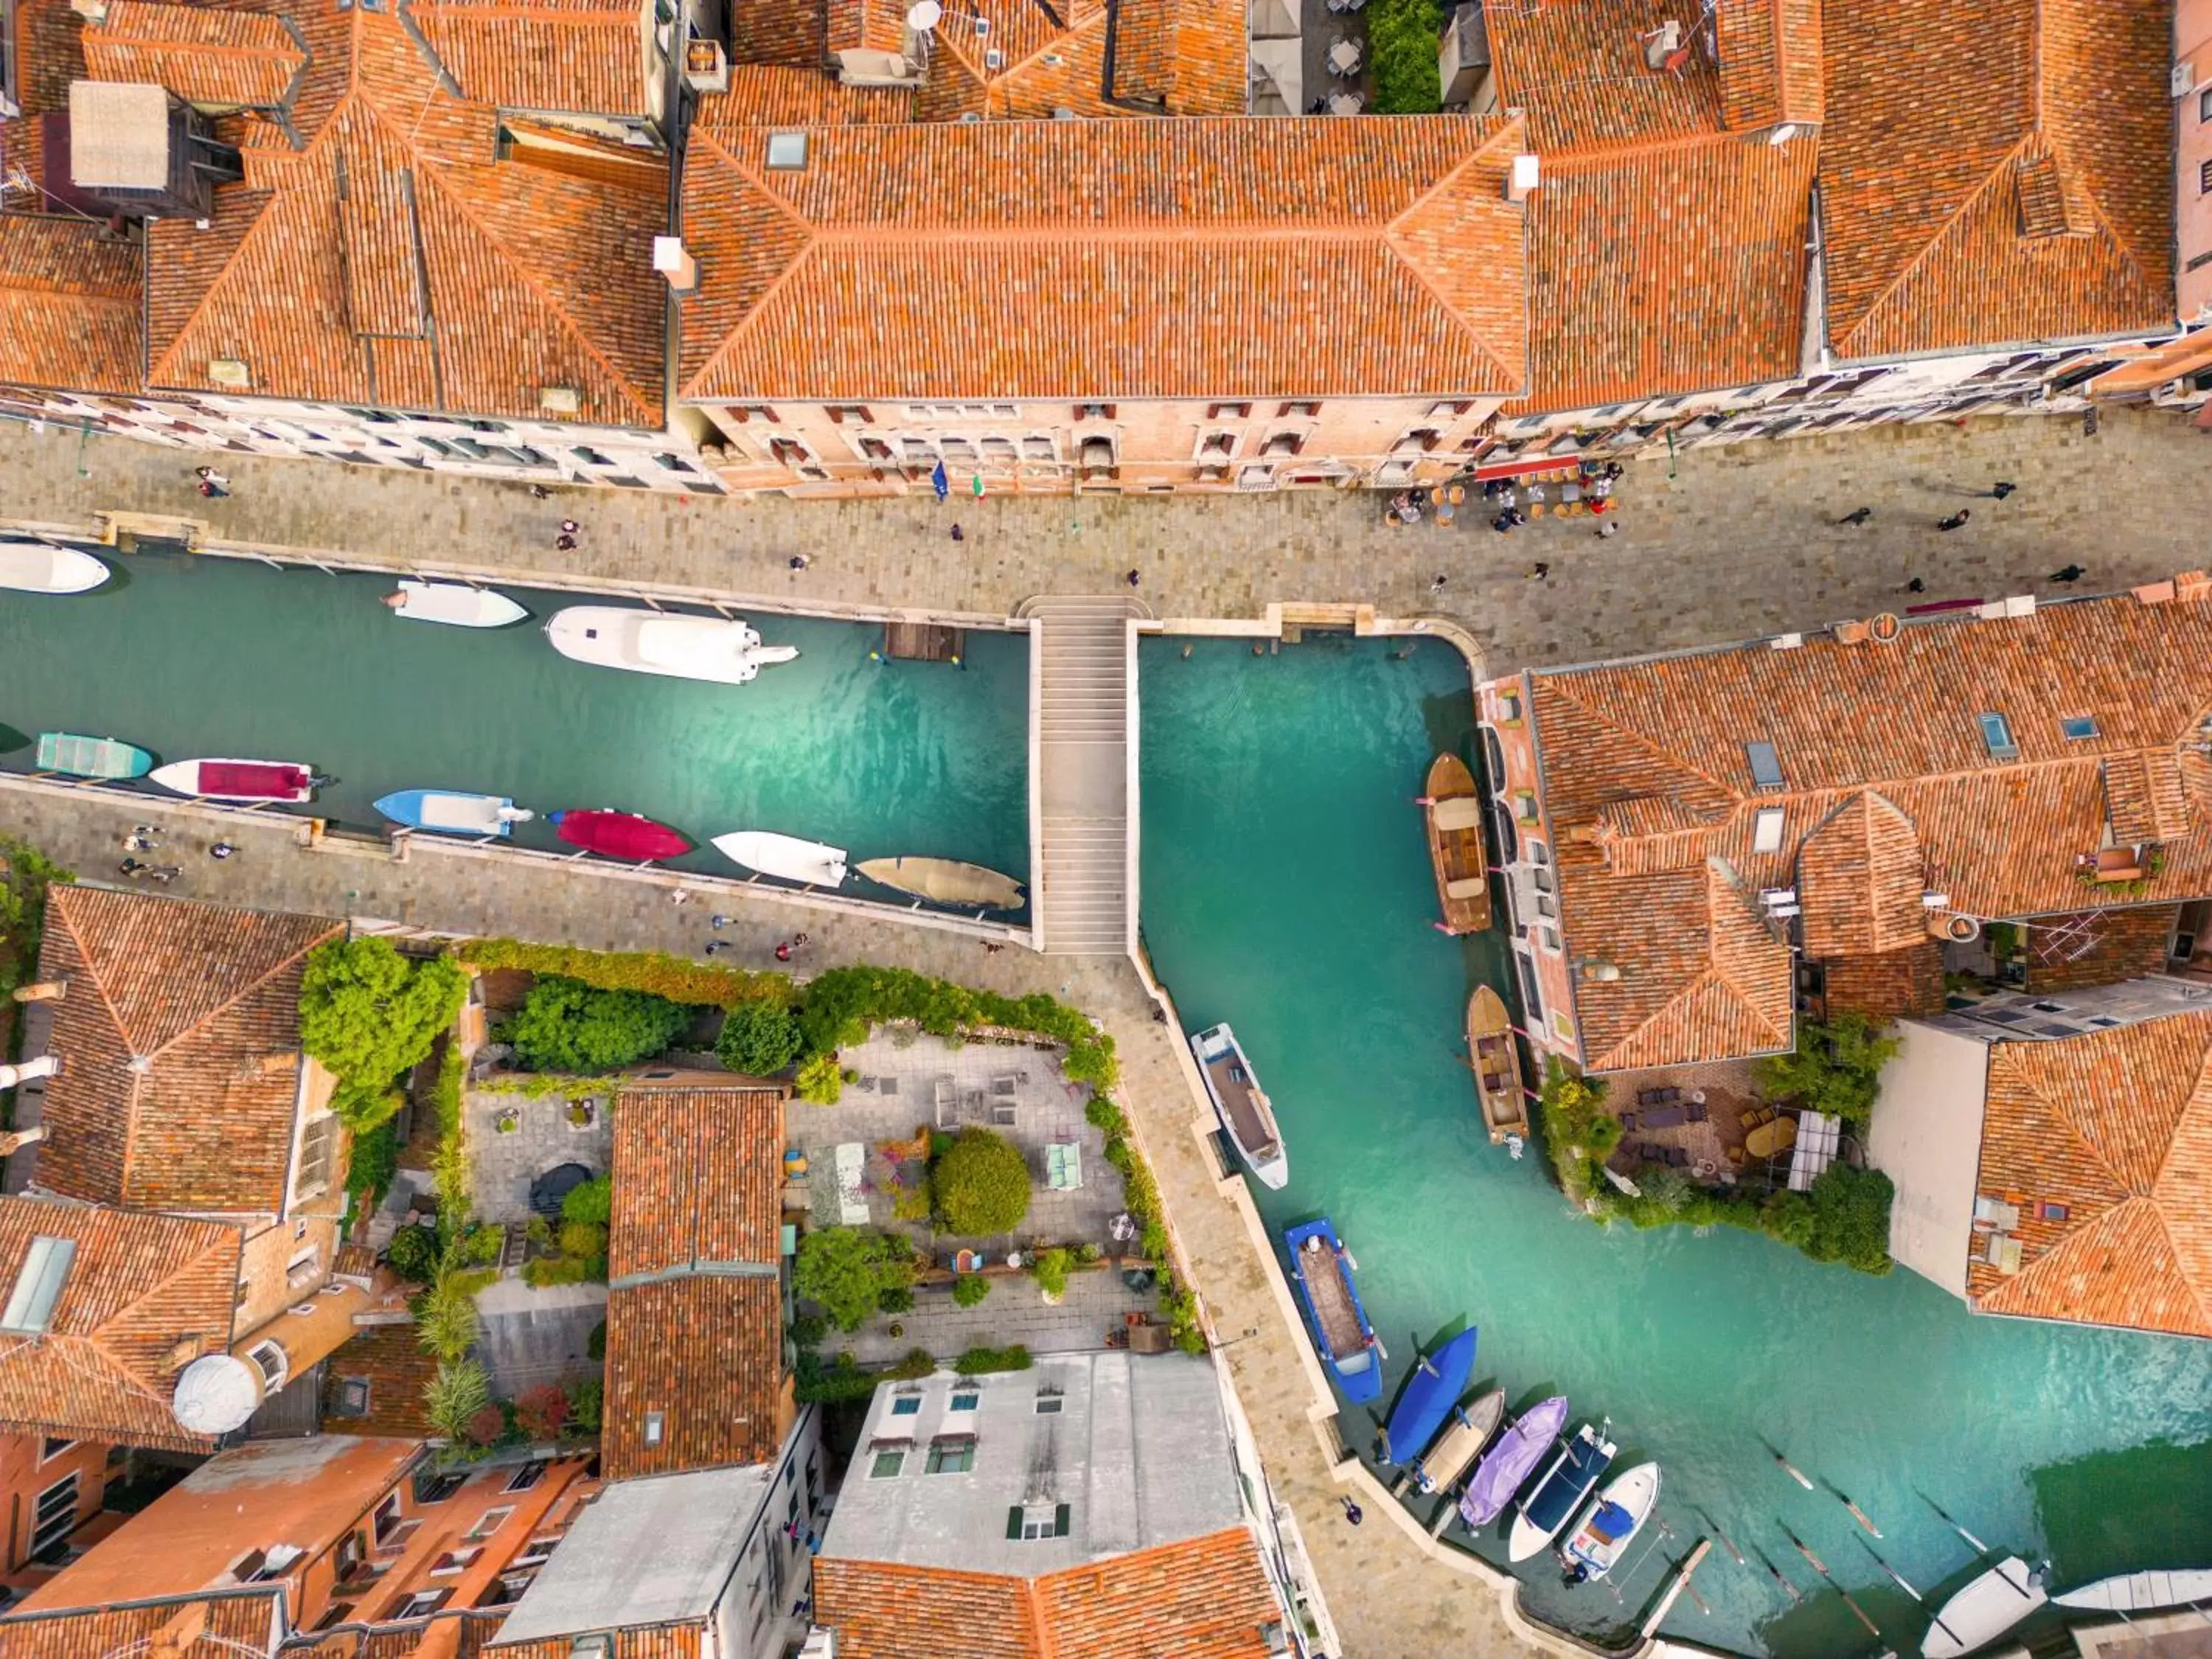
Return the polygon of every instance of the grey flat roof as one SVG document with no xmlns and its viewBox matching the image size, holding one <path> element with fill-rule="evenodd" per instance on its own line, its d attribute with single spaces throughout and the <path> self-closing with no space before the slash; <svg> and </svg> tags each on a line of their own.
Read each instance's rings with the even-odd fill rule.
<svg viewBox="0 0 2212 1659">
<path fill-rule="evenodd" d="M 500 1628 L 494 1641 L 502 1644 L 705 1617 L 713 1608 L 744 1546 L 748 1533 L 774 1478 L 772 1466 L 750 1465 L 618 1482 L 605 1488 L 584 1510 Z"/>
</svg>

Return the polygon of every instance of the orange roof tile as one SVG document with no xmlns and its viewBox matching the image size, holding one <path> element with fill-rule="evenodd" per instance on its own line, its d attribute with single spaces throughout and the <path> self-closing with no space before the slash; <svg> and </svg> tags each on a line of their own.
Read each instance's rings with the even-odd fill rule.
<svg viewBox="0 0 2212 1659">
<path fill-rule="evenodd" d="M 1838 957 L 1825 963 L 1825 1000 L 1828 1013 L 1856 1012 L 1879 1026 L 1909 1015 L 1930 1015 L 1942 1012 L 1946 1005 L 1942 946 L 1929 938 L 1915 945 L 1872 955 Z"/>
<path fill-rule="evenodd" d="M 696 1621 L 681 1621 L 647 1626 L 623 1626 L 613 1631 L 613 1659 L 699 1659 L 706 1627 Z M 499 1659 L 570 1659 L 574 1646 L 573 1638 L 564 1636 L 486 1648 Z"/>
<path fill-rule="evenodd" d="M 127 393 L 143 385 L 143 337 L 140 317 L 142 254 L 137 242 L 110 237 L 104 226 L 76 217 L 0 215 L 0 380 L 30 386 Z M 11 121 L 0 125 L 28 131 L 29 123 Z"/>
<path fill-rule="evenodd" d="M 1802 943 L 1807 954 L 1816 958 L 1881 952 L 1917 945 L 1927 937 L 1923 895 L 1929 890 L 1918 838 L 1911 822 L 1889 801 L 1871 790 L 1853 796 L 1808 836 L 1800 849 L 1797 889 L 1803 912 Z"/>
<path fill-rule="evenodd" d="M 24 1197 L 0 1198 L 0 1284 L 13 1285 L 36 1237 L 73 1240 L 76 1248 L 46 1336 L 0 1338 L 0 1429 L 196 1452 L 212 1450 L 214 1440 L 180 1429 L 170 1408 L 175 1374 L 191 1357 L 223 1351 L 229 1345 L 240 1256 L 240 1234 L 226 1224 Z"/>
<path fill-rule="evenodd" d="M 698 1274 L 613 1289 L 608 1301 L 602 1455 L 607 1479 L 618 1480 L 770 1460 L 781 1441 L 781 1397 L 783 1380 L 779 1279 L 773 1273 Z M 659 1441 L 647 1444 L 647 1413 L 660 1415 Z"/>
<path fill-rule="evenodd" d="M 784 1091 L 773 1087 L 673 1090 L 627 1087 L 619 1091 L 613 1111 L 613 1203 L 609 1240 L 609 1270 L 612 1280 L 742 1263 L 778 1265 Z"/>
<path fill-rule="evenodd" d="M 1505 105 L 1526 112 L 1531 143 L 1550 160 L 1552 154 L 1718 131 L 1721 121 L 1720 80 L 1708 52 L 1692 41 L 1702 9 L 1698 0 L 1547 0 L 1534 6 L 1525 0 L 1485 0 L 1486 29 Z M 1679 25 L 1691 53 L 1678 73 L 1655 72 L 1647 68 L 1642 37 L 1669 22 Z"/>
<path fill-rule="evenodd" d="M 1389 386 L 1442 392 L 1517 392 L 1524 373 L 1519 209 L 1503 200 L 1504 173 L 1519 132 L 1512 122 L 1435 117 L 1374 123 L 1243 120 L 1032 123 L 812 130 L 804 168 L 770 172 L 758 130 L 719 122 L 711 103 L 694 136 L 685 180 L 684 233 L 702 265 L 701 295 L 686 304 L 679 384 L 690 401 L 787 397 L 1328 395 Z M 1157 325 L 1161 317 L 1249 319 L 1237 325 Z"/>
<path fill-rule="evenodd" d="M 83 24 L 67 0 L 18 0 L 15 15 L 15 70 L 18 99 L 26 117 L 67 110 L 70 81 L 84 77 L 85 65 L 80 40 Z"/>
<path fill-rule="evenodd" d="M 915 92 L 912 88 L 848 87 L 814 70 L 777 64 L 733 64 L 729 91 L 715 100 L 716 119 L 724 126 L 806 127 L 908 122 L 915 118 Z"/>
<path fill-rule="evenodd" d="M 328 1431 L 406 1437 L 426 1437 L 434 1432 L 423 1416 L 422 1391 L 436 1373 L 437 1359 L 424 1348 L 412 1322 L 363 1327 L 329 1357 L 324 1368 L 323 1410 Z M 366 1382 L 369 1395 L 366 1413 L 347 1412 L 349 1382 Z"/>
<path fill-rule="evenodd" d="M 285 1622 L 282 1587 L 257 1587 L 94 1609 L 48 1613 L 0 1615 L 0 1651 L 11 1659 L 90 1659 L 91 1656 L 148 1653 L 158 1637 L 168 1638 L 161 1650 L 180 1659 L 240 1659 L 240 1656 L 273 1654 Z"/>
<path fill-rule="evenodd" d="M 52 1047 L 64 1067 L 46 1085 L 46 1140 L 37 1152 L 36 1182 L 45 1190 L 102 1203 L 204 1211 L 276 1212 L 284 1206 L 301 1091 L 298 1000 L 307 951 L 340 931 L 331 921 L 70 885 L 53 890 L 40 967 L 43 977 L 67 981 L 67 994 L 52 1004 Z"/>
<path fill-rule="evenodd" d="M 1272 1650 L 1262 1627 L 1282 1618 L 1248 1529 L 1239 1527 L 1156 1548 L 1109 1558 L 1034 1579 L 822 1556 L 815 1560 L 816 1618 L 836 1631 L 839 1653 L 853 1659 L 931 1659 L 955 1650 L 965 1659 L 1048 1659 L 1049 1656 L 1081 1654 L 1086 1659 L 1148 1659 L 1168 1653 L 1182 1659 L 1256 1659 Z"/>
<path fill-rule="evenodd" d="M 90 79 L 159 83 L 184 100 L 204 106 L 274 106 L 283 102 L 306 67 L 307 55 L 301 40 L 276 15 L 228 8 L 167 3 L 163 0 L 108 0 L 104 18 L 82 32 L 82 43 Z"/>
<path fill-rule="evenodd" d="M 1968 1263 L 1968 1296 L 1981 1310 L 2212 1337 L 2212 1216 L 2203 1199 L 2212 1176 L 2212 1012 L 2191 1012 L 2060 1040 L 1993 1044 L 1990 1060 L 1978 1192 L 2020 1204 L 2021 1272 L 2009 1277 L 1982 1261 Z"/>
<path fill-rule="evenodd" d="M 650 112 L 638 6 L 606 0 L 413 0 L 410 12 L 438 63 L 458 83 L 464 99 L 507 109 L 640 118 Z"/>
<path fill-rule="evenodd" d="M 1821 0 L 1725 0 L 1715 14 L 1722 118 L 1726 126 L 1738 131 L 1763 128 L 1784 122 L 1817 125 L 1824 117 Z"/>
</svg>

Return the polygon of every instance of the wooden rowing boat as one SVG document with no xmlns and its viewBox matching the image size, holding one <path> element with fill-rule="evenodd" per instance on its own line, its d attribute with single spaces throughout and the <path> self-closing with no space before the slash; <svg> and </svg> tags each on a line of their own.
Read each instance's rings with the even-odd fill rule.
<svg viewBox="0 0 2212 1659">
<path fill-rule="evenodd" d="M 1447 753 L 1436 757 L 1427 775 L 1425 799 L 1425 820 L 1445 931 L 1455 935 L 1480 931 L 1491 926 L 1491 903 L 1480 799 L 1473 773 L 1458 757 Z"/>
<path fill-rule="evenodd" d="M 1495 990 L 1486 985 L 1478 987 L 1469 1001 L 1466 1016 L 1470 1060 L 1486 1124 L 1493 1144 L 1503 1142 L 1509 1135 L 1528 1136 L 1529 1129 L 1518 1048 L 1506 1006 Z"/>
<path fill-rule="evenodd" d="M 1024 902 L 1022 885 L 1008 876 L 975 865 L 940 858 L 905 856 L 868 860 L 856 866 L 860 874 L 880 884 L 927 900 L 962 908 L 1018 909 Z"/>
</svg>

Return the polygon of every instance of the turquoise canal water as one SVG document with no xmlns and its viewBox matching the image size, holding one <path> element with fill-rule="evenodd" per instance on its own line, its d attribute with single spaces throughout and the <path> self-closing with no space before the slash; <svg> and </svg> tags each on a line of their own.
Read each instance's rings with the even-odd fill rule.
<svg viewBox="0 0 2212 1659">
<path fill-rule="evenodd" d="M 1290 1151 L 1289 1187 L 1257 1196 L 1272 1227 L 1328 1212 L 1358 1257 L 1365 1304 L 1389 1349 L 1387 1406 L 1422 1339 L 1462 1317 L 1480 1327 L 1477 1379 L 1496 1378 L 1515 1407 L 1564 1391 L 1577 1419 L 1612 1415 L 1622 1466 L 1650 1456 L 1663 1464 L 1666 1537 L 1640 1536 L 1621 1585 L 1564 1589 L 1548 1555 L 1523 1566 L 1533 1611 L 1589 1634 L 1611 1638 L 1642 1616 L 1674 1557 L 1718 1526 L 1750 1560 L 1740 1567 L 1717 1543 L 1686 1595 L 1665 1626 L 1684 1638 L 1779 1656 L 1875 1653 L 1878 1644 L 1784 1535 L 1802 1539 L 1900 1652 L 1916 1652 L 1927 1622 L 1869 1555 L 1869 1543 L 1923 1593 L 1948 1592 L 1968 1577 L 1972 1553 L 1925 1501 L 1930 1498 L 1992 1547 L 2051 1557 L 2062 1587 L 2118 1571 L 2212 1562 L 2212 1345 L 1978 1316 L 1909 1272 L 1879 1279 L 1814 1262 L 1740 1231 L 1601 1230 L 1577 1217 L 1546 1179 L 1539 1147 L 1516 1164 L 1480 1132 L 1460 1036 L 1465 998 L 1478 977 L 1511 994 L 1497 939 L 1454 940 L 1432 928 L 1436 902 L 1414 796 L 1436 747 L 1471 754 L 1472 703 L 1460 658 L 1431 643 L 1401 661 L 1384 643 L 1324 635 L 1257 659 L 1245 642 L 1147 642 L 1143 650 L 1143 921 L 1154 962 L 1192 1030 L 1231 1019 L 1274 1100 Z M 1808 1475 L 1848 1492 L 1886 1535 L 1866 1540 L 1837 1498 L 1803 1491 L 1777 1468 L 1764 1437 Z M 1372 1431 L 1363 1411 L 1344 1418 L 1346 1439 L 1365 1450 Z M 1798 1605 L 1768 1576 L 1755 1549 L 1801 1589 Z M 1479 1550 L 1504 1562 L 1495 1528 Z"/>
<path fill-rule="evenodd" d="M 115 736 L 168 759 L 229 756 L 307 761 L 334 778 L 313 810 L 357 830 L 381 825 L 371 801 L 400 787 L 439 787 L 506 794 L 541 816 L 517 834 L 521 845 L 560 847 L 544 816 L 550 808 L 617 806 L 670 823 L 702 845 L 675 867 L 740 874 L 704 842 L 733 829 L 764 829 L 830 842 L 860 859 L 895 854 L 955 856 L 1027 879 L 1026 636 L 970 633 L 964 665 L 871 662 L 881 628 L 758 613 L 750 618 L 769 642 L 797 645 L 800 656 L 738 688 L 577 665 L 557 654 L 538 630 L 551 611 L 590 598 L 507 588 L 533 617 L 505 630 L 473 630 L 398 620 L 380 607 L 389 579 L 155 553 L 111 560 L 118 577 L 94 594 L 62 599 L 0 592 L 0 746 L 9 769 L 29 767 L 28 740 L 43 729 Z"/>
</svg>

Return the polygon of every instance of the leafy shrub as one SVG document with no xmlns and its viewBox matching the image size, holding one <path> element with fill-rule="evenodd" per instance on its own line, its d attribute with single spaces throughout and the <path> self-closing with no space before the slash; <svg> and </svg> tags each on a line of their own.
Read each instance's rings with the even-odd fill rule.
<svg viewBox="0 0 2212 1659">
<path fill-rule="evenodd" d="M 603 1280 L 607 1273 L 605 1256 L 587 1258 L 576 1257 L 535 1258 L 525 1263 L 522 1275 L 526 1285 L 537 1288 Z"/>
<path fill-rule="evenodd" d="M 691 1020 L 691 1011 L 684 1006 L 641 991 L 599 989 L 576 979 L 550 975 L 536 980 L 521 1009 L 507 1023 L 502 1034 L 514 1047 L 517 1061 L 527 1069 L 586 1073 L 606 1072 L 661 1054 Z"/>
<path fill-rule="evenodd" d="M 958 1136 L 951 1132 L 944 1130 L 931 1130 L 928 1156 L 933 1162 L 947 1153 L 957 1141 Z"/>
<path fill-rule="evenodd" d="M 329 940 L 310 951 L 304 968 L 300 1001 L 301 1046 L 340 1079 L 331 1102 L 332 1110 L 358 1133 L 387 1119 L 400 1103 L 391 1090 L 395 1079 L 428 1055 L 440 1033 L 451 1024 L 466 993 L 467 975 L 448 956 L 410 963 L 386 939 L 368 937 Z"/>
<path fill-rule="evenodd" d="M 802 1349 L 813 1347 L 820 1343 L 830 1329 L 830 1322 L 823 1315 L 809 1313 L 794 1316 L 788 1327 L 793 1346 Z"/>
<path fill-rule="evenodd" d="M 497 1263 L 504 1245 L 505 1228 L 503 1224 L 471 1226 L 460 1236 L 458 1246 L 458 1260 L 477 1265 L 489 1265 Z"/>
<path fill-rule="evenodd" d="M 608 1230 L 605 1225 L 592 1222 L 564 1220 L 558 1231 L 558 1249 L 562 1255 L 575 1257 L 603 1256 L 607 1252 Z"/>
<path fill-rule="evenodd" d="M 933 1193 L 927 1170 L 924 1169 L 917 1172 L 914 1180 L 896 1182 L 892 1190 L 892 1212 L 895 1218 L 902 1221 L 920 1222 L 927 1220 L 933 1211 Z"/>
<path fill-rule="evenodd" d="M 505 1413 L 496 1403 L 485 1405 L 470 1416 L 465 1425 L 466 1437 L 474 1444 L 486 1447 L 495 1444 L 507 1431 L 507 1421 Z"/>
<path fill-rule="evenodd" d="M 960 1376 L 969 1376 L 994 1372 L 1025 1370 L 1032 1367 L 1034 1360 L 1025 1346 L 1018 1344 L 1001 1349 L 979 1346 L 966 1350 L 955 1363 L 955 1369 Z"/>
<path fill-rule="evenodd" d="M 563 1197 L 562 1212 L 563 1221 L 606 1225 L 611 1222 L 611 1176 L 604 1174 L 585 1181 L 569 1190 Z"/>
<path fill-rule="evenodd" d="M 728 1011 L 716 1046 L 722 1064 L 734 1071 L 758 1077 L 772 1077 L 780 1073 L 799 1056 L 803 1041 L 796 1017 L 786 1007 L 769 1001 L 744 1002 Z"/>
<path fill-rule="evenodd" d="M 1604 1109 L 1605 1082 L 1571 1073 L 1556 1055 L 1547 1056 L 1546 1076 L 1540 1097 L 1540 1121 L 1547 1148 L 1564 1192 L 1579 1204 L 1600 1187 L 1603 1164 L 1619 1146 L 1623 1132 L 1620 1121 Z"/>
<path fill-rule="evenodd" d="M 1057 1297 L 1064 1295 L 1067 1284 L 1071 1260 L 1068 1251 L 1061 1249 L 1049 1249 L 1039 1253 L 1032 1270 L 1042 1292 L 1048 1297 Z"/>
<path fill-rule="evenodd" d="M 558 1384 L 546 1383 L 529 1389 L 515 1399 L 514 1406 L 517 1425 L 526 1437 L 535 1443 L 557 1439 L 564 1430 L 571 1413 L 568 1395 Z"/>
<path fill-rule="evenodd" d="M 569 1384 L 567 1392 L 572 1422 L 580 1431 L 589 1434 L 597 1434 L 601 1427 L 604 1395 L 604 1384 L 602 1378 L 593 1377 Z"/>
<path fill-rule="evenodd" d="M 905 1285 L 886 1287 L 878 1292 L 878 1310 L 884 1314 L 898 1314 L 910 1311 L 915 1304 L 915 1297 L 911 1289 Z M 892 1334 L 898 1334 L 895 1326 Z"/>
<path fill-rule="evenodd" d="M 902 969 L 856 966 L 827 969 L 805 986 L 799 1018 L 808 1053 L 821 1054 L 865 1040 L 871 1025 L 910 1020 L 932 1035 L 951 1039 L 965 1030 L 988 1027 L 1032 1033 L 1067 1047 L 1062 1070 L 1069 1079 L 1109 1090 L 1118 1077 L 1112 1038 L 1083 1015 L 1041 993 L 1015 999 L 963 988 Z"/>
<path fill-rule="evenodd" d="M 1809 1022 L 1801 1024 L 1796 1048 L 1789 1054 L 1766 1057 L 1755 1063 L 1754 1076 L 1759 1089 L 1772 1099 L 1796 1102 L 1802 1109 L 1840 1117 L 1863 1136 L 1869 1127 L 1883 1064 L 1898 1051 L 1899 1040 L 1882 1035 L 1861 1014 L 1844 1014 L 1825 1024 Z"/>
<path fill-rule="evenodd" d="M 578 980 L 600 989 L 642 992 L 680 1003 L 733 1008 L 748 1001 L 764 1000 L 781 1005 L 788 1000 L 791 982 L 784 974 L 725 968 L 657 951 L 605 952 L 570 946 L 533 944 L 506 939 L 481 939 L 465 941 L 456 949 L 459 960 L 478 969 L 510 969 Z"/>
<path fill-rule="evenodd" d="M 345 1186 L 358 1213 L 374 1210 L 389 1188 L 396 1173 L 398 1146 L 394 1125 L 388 1120 L 354 1136 Z"/>
<path fill-rule="evenodd" d="M 842 1330 L 853 1331 L 880 1309 L 884 1292 L 908 1287 L 914 1276 L 911 1250 L 902 1240 L 859 1228 L 835 1227 L 810 1231 L 800 1240 L 792 1282 L 794 1294 L 815 1304 Z"/>
<path fill-rule="evenodd" d="M 462 1088 L 467 1062 L 458 1043 L 448 1042 L 432 1088 L 430 1103 L 440 1137 L 431 1161 L 432 1180 L 438 1200 L 441 1222 L 449 1229 L 464 1222 L 471 1207 L 471 1173 L 463 1121 Z"/>
<path fill-rule="evenodd" d="M 1376 0 L 1366 11 L 1376 110 L 1383 114 L 1419 114 L 1437 112 L 1442 106 L 1438 56 L 1443 11 L 1438 0 Z"/>
<path fill-rule="evenodd" d="M 483 1366 L 474 1360 L 462 1359 L 444 1362 L 423 1390 L 423 1415 L 432 1428 L 449 1440 L 460 1441 L 467 1437 L 469 1425 L 477 1413 L 491 1404 L 489 1377 Z"/>
<path fill-rule="evenodd" d="M 935 1360 L 927 1349 L 917 1347 L 909 1351 L 906 1356 L 881 1373 L 883 1376 L 895 1380 L 915 1380 L 933 1375 L 936 1369 Z"/>
<path fill-rule="evenodd" d="M 1871 1275 L 1887 1275 L 1893 1265 L 1888 1249 L 1893 1184 L 1881 1171 L 1836 1164 L 1814 1180 L 1805 1197 L 1814 1217 L 1809 1242 L 1802 1247 L 1814 1261 L 1841 1262 Z"/>
<path fill-rule="evenodd" d="M 480 1333 L 472 1293 L 453 1271 L 446 1271 L 415 1305 L 417 1339 L 424 1348 L 447 1363 L 457 1362 L 465 1357 Z"/>
<path fill-rule="evenodd" d="M 835 1054 L 819 1054 L 801 1063 L 795 1074 L 794 1085 L 799 1098 L 812 1103 L 834 1104 L 841 1098 L 843 1079 Z"/>
<path fill-rule="evenodd" d="M 587 1337 L 587 1358 L 595 1362 L 604 1360 L 606 1340 L 606 1322 L 602 1318 L 592 1328 Z"/>
<path fill-rule="evenodd" d="M 860 1370 L 849 1354 L 841 1354 L 833 1364 L 826 1364 L 811 1351 L 801 1351 L 794 1369 L 794 1394 L 799 1402 L 848 1402 L 866 1399 L 873 1393 L 878 1381 L 878 1374 Z"/>
<path fill-rule="evenodd" d="M 1026 1216 L 1030 1199 L 1030 1175 L 1022 1152 L 1011 1142 L 990 1130 L 976 1127 L 961 1132 L 952 1148 L 932 1167 L 932 1181 L 938 1215 L 946 1231 L 958 1237 L 977 1237 L 1009 1232 Z"/>
<path fill-rule="evenodd" d="M 438 1237 L 433 1229 L 419 1224 L 401 1227 L 395 1231 L 386 1254 L 393 1270 L 403 1280 L 428 1285 L 435 1278 L 441 1255 Z"/>
<path fill-rule="evenodd" d="M 963 1273 L 956 1279 L 952 1293 L 956 1304 L 963 1308 L 971 1308 L 983 1302 L 991 1292 L 991 1282 L 980 1273 Z"/>
<path fill-rule="evenodd" d="M 1145 1223 L 1139 1239 L 1139 1253 L 1145 1260 L 1157 1263 L 1167 1260 L 1170 1249 L 1169 1237 L 1164 1226 L 1157 1221 Z"/>
<path fill-rule="evenodd" d="M 48 887 L 53 883 L 71 884 L 76 878 L 27 842 L 11 838 L 0 841 L 0 942 L 8 948 L 0 951 L 0 992 L 12 991 L 28 973 L 35 972 L 40 957 Z"/>
</svg>

